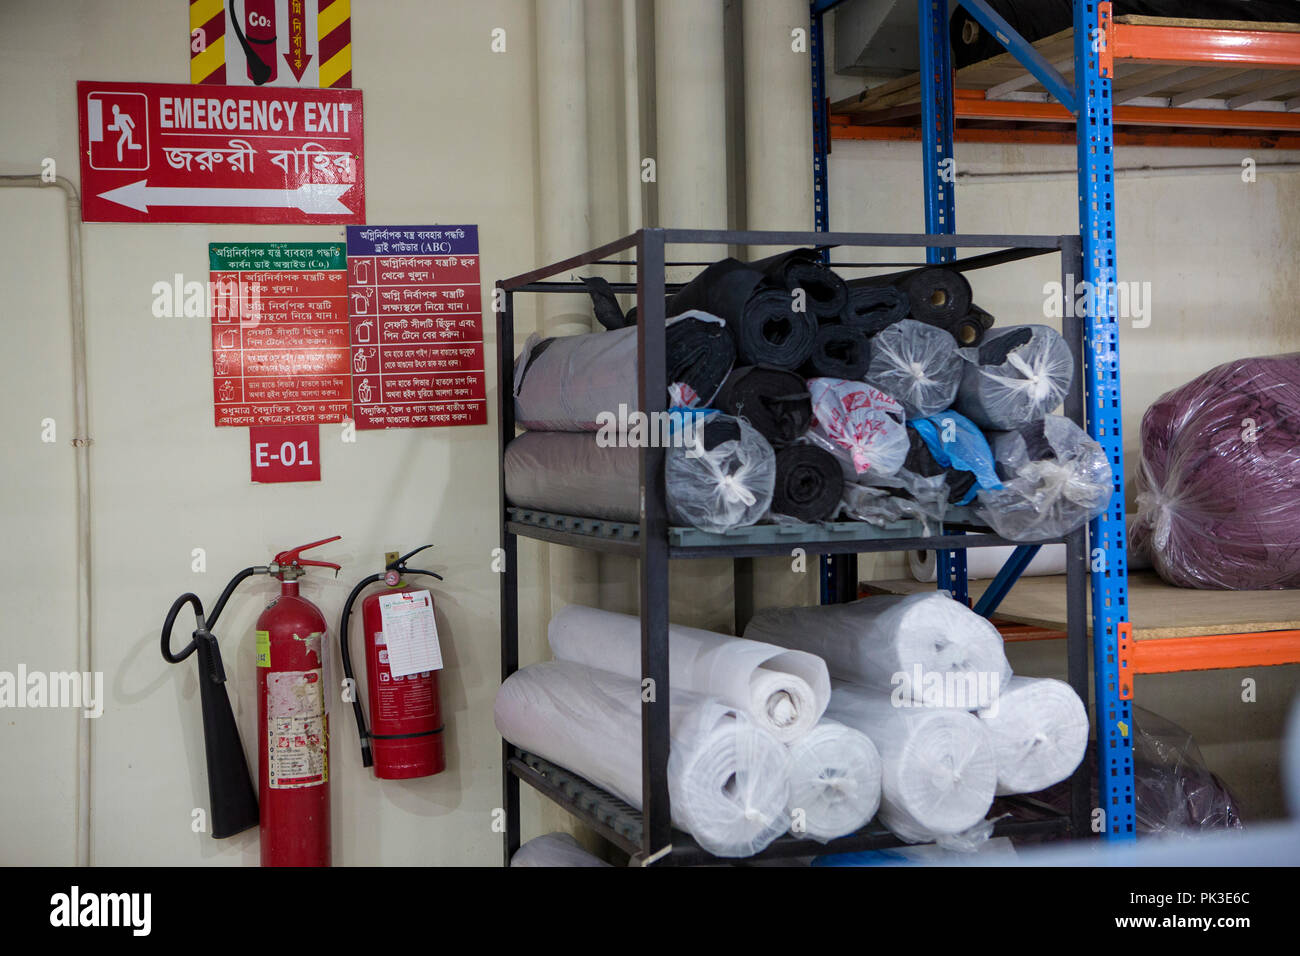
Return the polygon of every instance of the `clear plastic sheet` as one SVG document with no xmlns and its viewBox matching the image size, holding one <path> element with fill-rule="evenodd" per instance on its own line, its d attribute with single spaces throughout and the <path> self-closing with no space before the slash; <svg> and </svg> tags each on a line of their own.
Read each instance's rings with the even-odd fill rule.
<svg viewBox="0 0 1300 956">
<path fill-rule="evenodd" d="M 922 522 L 924 535 L 934 533 L 948 510 L 948 489 L 946 477 L 942 474 L 929 477 L 918 475 L 903 468 L 891 477 L 870 476 L 871 484 L 846 482 L 841 503 L 841 512 L 845 517 L 883 527 L 905 520 L 918 520 Z"/>
<path fill-rule="evenodd" d="M 743 857 L 759 852 L 789 828 L 789 753 L 783 744 L 751 722 L 744 712 L 713 699 L 686 692 L 673 691 L 669 705 L 670 741 L 668 784 L 673 823 L 692 834 L 704 850 L 722 857 Z M 568 662 L 552 661 L 530 665 L 509 676 L 498 691 L 494 711 L 497 730 L 506 741 L 567 769 L 640 809 L 642 792 L 641 741 L 642 688 L 638 680 Z"/>
<path fill-rule="evenodd" d="M 965 363 L 953 407 L 983 429 L 1008 430 L 1041 418 L 1056 409 L 1064 400 L 1074 376 L 1074 362 L 1069 347 L 1059 333 L 1045 325 L 1023 325 L 988 330 L 979 347 L 960 350 Z"/>
<path fill-rule="evenodd" d="M 776 475 L 775 452 L 762 435 L 745 421 L 719 414 L 705 416 L 702 424 L 697 422 L 693 447 L 668 448 L 665 458 L 665 478 L 668 489 L 668 508 L 670 520 L 676 525 L 688 525 L 705 531 L 722 532 L 755 524 L 767 513 L 772 501 Z"/>
<path fill-rule="evenodd" d="M 607 867 L 611 865 L 586 851 L 571 834 L 554 832 L 531 839 L 520 846 L 511 859 L 510 867 Z"/>
<path fill-rule="evenodd" d="M 979 711 L 978 715 L 989 735 L 998 766 L 998 795 L 1036 793 L 1069 777 L 1083 760 L 1089 736 L 1089 722 L 1083 703 L 1069 685 L 1059 680 L 1015 676 L 1001 691 L 995 707 Z"/>
<path fill-rule="evenodd" d="M 790 782 L 790 810 L 793 834 L 822 843 L 860 830 L 875 816 L 880 804 L 882 780 L 881 758 L 874 744 L 865 734 L 835 721 L 821 720 L 813 730 L 789 745 L 791 757 Z"/>
<path fill-rule="evenodd" d="M 1210 771 L 1195 740 L 1186 730 L 1163 717 L 1139 707 L 1134 707 L 1134 734 L 1133 749 L 1136 814 L 1139 833 L 1174 834 L 1208 830 L 1239 829 L 1243 826 L 1237 801 L 1220 779 Z"/>
<path fill-rule="evenodd" d="M 874 387 L 858 381 L 830 378 L 814 378 L 807 382 L 812 397 L 814 422 L 806 438 L 833 454 L 841 461 L 846 477 L 854 480 L 868 473 L 887 476 L 896 473 L 906 459 L 909 443 L 902 407 L 894 398 Z"/>
<path fill-rule="evenodd" d="M 871 357 L 864 380 L 898 401 L 903 406 L 907 419 L 929 417 L 952 406 L 966 364 L 959 353 L 957 341 L 944 329 L 912 319 L 905 319 L 887 327 L 871 339 Z"/>
<path fill-rule="evenodd" d="M 1300 353 L 1240 360 L 1221 365 L 1157 399 L 1142 418 L 1142 455 L 1135 484 L 1138 516 L 1129 548 L 1149 555 L 1157 574 L 1175 586 L 1210 589 L 1258 589 L 1300 587 L 1300 383 Z"/>
<path fill-rule="evenodd" d="M 977 497 L 977 514 L 1001 536 L 1014 542 L 1034 542 L 1059 537 L 1080 527 L 1104 511 L 1113 492 L 1113 477 L 1109 462 L 1099 444 L 1066 417 L 1052 415 L 1013 431 L 992 433 L 989 437 L 1003 485 L 1001 489 L 981 490 Z"/>
</svg>

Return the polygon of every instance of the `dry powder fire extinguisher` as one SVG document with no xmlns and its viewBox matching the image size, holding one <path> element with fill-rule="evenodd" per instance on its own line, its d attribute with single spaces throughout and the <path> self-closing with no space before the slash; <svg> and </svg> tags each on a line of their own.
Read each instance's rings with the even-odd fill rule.
<svg viewBox="0 0 1300 956">
<path fill-rule="evenodd" d="M 440 574 L 406 567 L 407 560 L 432 545 L 426 545 L 399 557 L 392 552 L 383 573 L 370 574 L 354 587 L 345 604 L 339 628 L 340 651 L 344 672 L 351 690 L 364 767 L 373 766 L 376 778 L 405 779 L 435 775 L 446 768 L 437 670 L 396 676 L 391 669 L 384 632 L 382 599 L 394 595 L 428 594 L 406 581 L 406 575 L 423 575 L 442 580 Z M 349 646 L 349 622 L 353 605 L 364 589 L 377 582 L 384 583 L 384 590 L 369 594 L 362 603 L 362 613 L 370 720 L 367 728 L 366 709 L 356 687 Z M 428 595 L 428 614 L 432 614 L 432 595 Z"/>
<path fill-rule="evenodd" d="M 301 558 L 301 552 L 340 539 L 337 535 L 277 554 L 271 565 L 245 568 L 228 583 L 207 622 L 199 599 L 191 593 L 179 597 L 169 612 L 162 632 L 162 654 L 169 663 L 178 663 L 196 651 L 200 651 L 200 680 L 214 837 L 230 836 L 258 822 L 260 807 L 262 866 L 330 866 L 328 694 L 324 663 L 328 645 L 327 624 L 319 609 L 300 595 L 298 582 L 307 566 L 341 569 L 338 564 Z M 255 574 L 267 574 L 280 580 L 281 592 L 265 609 L 256 622 L 259 782 L 257 803 L 253 801 L 249 776 L 224 685 L 225 676 L 212 627 L 238 583 Z M 178 655 L 170 652 L 170 634 L 178 611 L 188 602 L 195 608 L 197 626 L 191 641 Z"/>
</svg>

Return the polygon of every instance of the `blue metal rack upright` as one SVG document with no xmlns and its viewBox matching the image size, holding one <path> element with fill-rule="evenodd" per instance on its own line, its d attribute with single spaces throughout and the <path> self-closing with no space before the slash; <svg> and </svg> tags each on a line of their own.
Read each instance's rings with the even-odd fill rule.
<svg viewBox="0 0 1300 956">
<path fill-rule="evenodd" d="M 1067 303 L 1081 290 L 1086 300 L 1084 363 L 1086 416 L 1089 434 L 1100 444 L 1111 462 L 1115 485 L 1106 511 L 1089 525 L 1095 710 L 1099 756 L 1098 788 L 1102 814 L 1094 826 L 1111 841 L 1134 840 L 1136 835 L 1133 781 L 1131 697 L 1120 688 L 1121 649 L 1129 638 L 1122 421 L 1115 286 L 1117 280 L 1113 145 L 1112 63 L 1107 49 L 1112 5 L 1098 0 L 1074 0 L 1075 89 L 983 0 L 958 1 L 1077 118 L 1078 192 L 1082 252 L 1076 289 L 1061 289 Z M 927 233 L 955 232 L 953 86 L 947 0 L 917 0 L 922 91 L 922 126 Z M 823 17 L 842 0 L 811 0 L 816 230 L 829 230 L 828 153 Z M 940 584 L 964 601 L 969 600 L 964 551 L 939 552 Z M 842 600 L 848 566 L 823 562 L 822 601 Z M 998 593 L 1004 593 L 1033 555 L 1029 549 L 1018 549 L 999 581 Z M 950 261 L 952 250 L 932 249 L 929 262 Z"/>
</svg>

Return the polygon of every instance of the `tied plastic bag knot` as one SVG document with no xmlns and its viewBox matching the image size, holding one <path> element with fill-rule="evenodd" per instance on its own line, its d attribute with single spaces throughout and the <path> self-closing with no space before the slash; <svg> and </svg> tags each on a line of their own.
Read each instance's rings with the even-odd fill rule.
<svg viewBox="0 0 1300 956">
<path fill-rule="evenodd" d="M 734 475 L 722 475 L 719 482 L 724 499 L 729 503 L 739 503 L 749 508 L 756 503 L 757 497 L 742 483 L 744 475 L 740 473 Z"/>
<path fill-rule="evenodd" d="M 1172 530 L 1172 501 L 1155 488 L 1137 494 L 1136 500 L 1139 521 L 1149 522 L 1152 531 L 1151 546 L 1162 552 L 1167 549 Z"/>
</svg>

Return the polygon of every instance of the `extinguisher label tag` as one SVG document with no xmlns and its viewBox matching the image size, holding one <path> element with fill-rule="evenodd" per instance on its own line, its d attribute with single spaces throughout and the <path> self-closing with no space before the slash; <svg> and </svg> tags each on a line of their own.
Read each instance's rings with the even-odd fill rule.
<svg viewBox="0 0 1300 956">
<path fill-rule="evenodd" d="M 266 630 L 255 630 L 256 644 L 256 666 L 270 668 L 270 633 Z"/>
<path fill-rule="evenodd" d="M 274 672 L 267 675 L 267 745 L 269 786 L 275 790 L 316 786 L 328 780 L 327 754 L 327 721 L 325 705 L 325 683 L 322 669 L 315 670 Z"/>
</svg>

